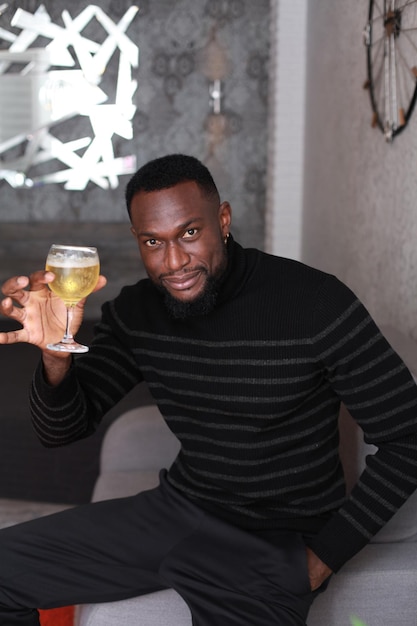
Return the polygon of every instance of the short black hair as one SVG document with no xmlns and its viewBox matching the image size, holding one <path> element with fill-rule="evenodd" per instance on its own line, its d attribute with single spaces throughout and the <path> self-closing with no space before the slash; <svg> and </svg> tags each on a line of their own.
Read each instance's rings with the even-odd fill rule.
<svg viewBox="0 0 417 626">
<path fill-rule="evenodd" d="M 217 187 L 207 167 L 195 157 L 182 154 L 171 154 L 150 161 L 141 167 L 132 177 L 126 186 L 125 197 L 128 212 L 130 218 L 131 210 L 131 203 L 135 194 L 141 191 L 150 192 L 169 188 L 183 182 L 192 181 L 198 184 L 202 191 L 209 196 L 214 196 L 220 203 L 220 199 Z"/>
</svg>

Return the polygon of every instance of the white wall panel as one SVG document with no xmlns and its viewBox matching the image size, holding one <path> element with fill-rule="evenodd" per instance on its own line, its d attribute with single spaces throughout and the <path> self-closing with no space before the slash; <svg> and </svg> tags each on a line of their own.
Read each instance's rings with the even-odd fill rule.
<svg viewBox="0 0 417 626">
<path fill-rule="evenodd" d="M 301 229 L 303 193 L 304 132 L 305 102 L 305 85 L 307 0 L 271 0 L 271 55 L 270 78 L 270 124 L 268 156 L 266 234 L 265 247 L 268 252 L 298 259 L 301 254 Z"/>
</svg>

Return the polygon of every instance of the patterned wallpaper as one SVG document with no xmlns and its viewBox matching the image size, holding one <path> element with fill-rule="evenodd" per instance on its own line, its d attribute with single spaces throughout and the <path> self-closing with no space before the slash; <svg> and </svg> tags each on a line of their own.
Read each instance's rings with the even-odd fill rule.
<svg viewBox="0 0 417 626">
<path fill-rule="evenodd" d="M 269 0 L 151 0 L 138 0 L 139 12 L 126 33 L 139 47 L 140 56 L 136 79 L 138 83 L 135 100 L 137 111 L 133 120 L 134 140 L 117 139 L 114 144 L 116 156 L 136 154 L 138 166 L 153 158 L 172 152 L 182 152 L 195 155 L 207 164 L 219 186 L 222 198 L 230 201 L 234 214 L 234 235 L 245 245 L 263 247 L 266 163 L 269 35 Z M 105 191 L 91 183 L 82 191 L 67 191 L 59 184 L 51 184 L 33 189 L 15 189 L 0 181 L 0 280 L 9 273 L 32 271 L 26 259 L 21 257 L 20 250 L 29 232 L 41 238 L 38 246 L 33 237 L 30 261 L 43 260 L 46 253 L 42 225 L 48 225 L 47 234 L 56 240 L 88 243 L 99 246 L 104 260 L 117 249 L 121 250 L 119 258 L 103 265 L 111 281 L 105 297 L 113 296 L 124 282 L 136 280 L 138 271 L 134 242 L 130 239 L 123 194 L 128 177 L 121 177 L 119 187 Z M 90 3 L 85 0 L 72 0 L 69 5 L 60 0 L 47 0 L 43 3 L 53 22 L 62 24 L 61 12 L 66 8 L 73 19 Z M 89 134 L 86 118 L 77 117 L 61 124 L 56 130 L 64 139 Z M 209 84 L 216 76 L 223 80 L 222 115 L 213 115 L 210 105 Z M 17 7 L 33 13 L 40 4 L 31 0 L 9 2 L 9 8 L 0 18 L 0 27 L 12 30 L 9 22 Z M 103 0 L 99 4 L 116 23 L 131 5 L 130 0 Z M 88 36 L 97 42 L 104 37 L 98 24 L 89 24 Z M 116 58 L 108 66 L 105 80 L 114 80 L 117 69 Z M 110 232 L 101 226 L 115 224 Z"/>
</svg>

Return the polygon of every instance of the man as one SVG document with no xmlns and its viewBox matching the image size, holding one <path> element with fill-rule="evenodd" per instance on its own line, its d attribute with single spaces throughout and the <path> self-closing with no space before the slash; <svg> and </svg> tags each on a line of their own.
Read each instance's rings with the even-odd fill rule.
<svg viewBox="0 0 417 626">
<path fill-rule="evenodd" d="M 105 304 L 89 353 L 78 358 L 46 350 L 46 344 L 60 338 L 64 324 L 64 306 L 47 288 L 54 275 L 43 272 L 6 281 L 0 311 L 23 324 L 21 330 L 0 335 L 0 344 L 27 341 L 42 348 L 42 362 L 35 373 L 31 398 L 34 427 L 44 446 L 64 445 L 93 433 L 102 416 L 137 383 L 145 379 L 165 420 L 181 442 L 181 450 L 171 469 L 161 473 L 161 487 L 132 497 L 88 505 L 0 532 L 0 624 L 38 625 L 36 608 L 115 600 L 169 587 L 175 588 L 190 606 L 194 625 L 304 625 L 313 597 L 326 587 L 329 577 L 369 541 L 414 490 L 417 465 L 417 389 L 410 374 L 351 291 L 332 276 L 295 262 L 240 247 L 230 235 L 231 207 L 220 199 L 209 171 L 194 157 L 171 155 L 148 163 L 133 176 L 126 189 L 126 201 L 135 237 L 149 278 L 123 290 L 116 300 Z M 348 499 L 338 454 L 337 416 L 342 398 L 377 450 Z M 81 323 L 83 302 L 77 307 L 76 326 Z M 97 290 L 106 282 L 100 277 Z"/>
</svg>

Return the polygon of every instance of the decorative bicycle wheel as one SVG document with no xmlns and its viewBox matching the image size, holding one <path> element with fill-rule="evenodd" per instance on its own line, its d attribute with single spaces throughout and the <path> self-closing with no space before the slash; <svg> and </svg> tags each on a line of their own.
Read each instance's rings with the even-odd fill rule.
<svg viewBox="0 0 417 626">
<path fill-rule="evenodd" d="M 369 89 L 373 113 L 372 126 L 379 127 L 384 134 L 387 141 L 391 142 L 407 125 L 413 111 L 417 97 L 417 0 L 370 0 L 368 21 L 364 33 L 364 41 L 367 48 L 367 69 L 368 77 L 366 85 Z"/>
</svg>

